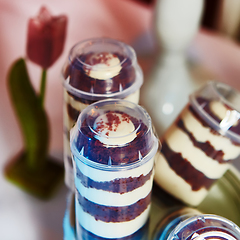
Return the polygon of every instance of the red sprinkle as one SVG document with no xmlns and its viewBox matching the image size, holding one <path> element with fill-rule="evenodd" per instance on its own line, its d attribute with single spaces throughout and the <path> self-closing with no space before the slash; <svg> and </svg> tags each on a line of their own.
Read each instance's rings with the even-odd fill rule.
<svg viewBox="0 0 240 240">
<path fill-rule="evenodd" d="M 119 115 L 118 117 L 117 113 L 111 111 L 106 114 L 107 120 L 108 121 L 104 124 L 103 120 L 97 123 L 96 131 L 99 132 L 101 132 L 106 129 L 108 132 L 107 131 L 106 135 L 109 136 L 109 131 L 116 131 L 118 127 L 121 123 L 123 120 L 124 121 L 128 123 L 129 123 L 130 119 L 130 116 L 127 114 L 126 113 L 122 114 L 122 121 L 120 120 Z"/>
<path fill-rule="evenodd" d="M 104 63 L 109 66 L 110 66 L 109 61 L 110 60 L 114 58 L 114 57 L 118 57 L 114 54 L 110 54 L 106 52 L 101 52 L 103 53 L 99 53 L 96 55 L 90 55 L 90 56 L 87 60 L 86 58 L 86 63 L 90 65 L 95 65 L 97 64 Z"/>
</svg>

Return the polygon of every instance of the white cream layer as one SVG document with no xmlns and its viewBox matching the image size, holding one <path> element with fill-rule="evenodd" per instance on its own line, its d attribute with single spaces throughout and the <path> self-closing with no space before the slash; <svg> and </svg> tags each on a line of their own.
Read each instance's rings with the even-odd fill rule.
<svg viewBox="0 0 240 240">
<path fill-rule="evenodd" d="M 76 100 L 70 95 L 68 93 L 65 89 L 64 91 L 64 99 L 65 105 L 69 104 L 75 109 L 80 112 L 86 108 L 88 105 L 89 107 L 89 104 L 85 104 L 81 102 Z"/>
<path fill-rule="evenodd" d="M 90 62 L 96 60 L 97 60 L 100 62 L 96 64 L 91 66 L 87 71 L 87 73 L 90 77 L 101 80 L 106 80 L 114 77 L 117 75 L 118 75 L 122 68 L 119 58 L 117 56 L 110 53 L 97 53 L 99 54 L 95 54 L 91 57 Z"/>
<path fill-rule="evenodd" d="M 202 150 L 194 146 L 187 134 L 186 134 L 180 129 L 173 125 L 170 132 L 169 130 L 165 136 L 165 140 L 167 144 L 171 150 L 177 153 L 181 153 L 181 154 L 183 158 L 188 160 L 194 168 L 201 172 L 209 178 L 214 179 L 220 178 L 225 172 L 228 168 L 228 164 L 220 164 L 217 160 L 213 160 L 212 158 L 207 156 Z"/>
<path fill-rule="evenodd" d="M 79 101 L 76 101 L 72 96 L 68 94 L 66 90 L 64 90 L 64 100 L 66 104 L 70 104 L 72 107 L 79 111 L 80 111 L 84 110 L 88 105 L 89 107 L 89 104 L 85 104 Z M 124 100 L 127 100 L 134 103 L 138 104 L 139 100 L 140 91 L 138 88 L 138 90 L 124 98 Z"/>
<path fill-rule="evenodd" d="M 121 238 L 132 234 L 144 226 L 144 225 L 147 221 L 149 214 L 150 208 L 150 204 L 144 212 L 134 219 L 130 221 L 122 222 L 116 222 L 118 223 L 111 222 L 107 223 L 100 220 L 96 220 L 94 217 L 83 211 L 79 204 L 77 204 L 76 207 L 76 219 L 80 225 L 84 227 L 87 230 L 91 232 L 96 235 L 106 238 Z M 78 202 L 77 198 L 75 201 Z M 78 228 L 78 223 L 77 226 Z"/>
<path fill-rule="evenodd" d="M 123 115 L 119 113 L 114 113 L 114 112 L 110 114 L 115 118 L 117 118 L 117 120 L 110 120 L 110 123 L 107 114 L 104 114 L 100 116 L 95 120 L 93 128 L 96 133 L 95 138 L 99 140 L 101 142 L 108 145 L 121 145 L 132 142 L 136 137 L 137 136 L 136 134 L 135 127 L 131 120 L 125 121 Z"/>
<path fill-rule="evenodd" d="M 139 88 L 138 90 L 124 98 L 124 100 L 125 100 L 138 104 L 139 102 L 140 92 Z"/>
<path fill-rule="evenodd" d="M 154 179 L 156 183 L 172 195 L 186 203 L 190 205 L 195 206 L 199 205 L 206 196 L 208 192 L 205 188 L 201 188 L 201 189 L 197 191 L 193 191 L 190 184 L 189 184 L 183 179 L 174 172 L 169 166 L 164 156 L 159 152 L 155 155 L 155 172 Z"/>
<path fill-rule="evenodd" d="M 130 169 L 124 169 L 117 171 L 107 171 L 108 166 L 104 165 L 106 168 L 106 170 L 103 170 L 90 167 L 82 162 L 82 161 L 75 159 L 74 163 L 81 171 L 85 176 L 95 181 L 102 182 L 107 181 L 111 181 L 116 179 L 134 177 L 138 177 L 142 175 L 146 176 L 152 169 L 153 167 L 154 162 L 154 158 L 151 159 L 145 163 L 137 167 Z M 108 168 L 111 169 L 111 167 Z"/>
<path fill-rule="evenodd" d="M 100 205 L 121 207 L 122 206 L 127 206 L 132 204 L 136 202 L 140 199 L 142 199 L 146 197 L 151 191 L 153 182 L 153 174 L 154 176 L 153 172 L 148 182 L 147 180 L 144 185 L 130 192 L 122 193 L 124 194 L 117 193 L 91 188 L 87 188 L 83 186 L 78 178 L 76 176 L 75 183 L 76 188 L 81 195 L 83 197 L 90 201 Z"/>
<path fill-rule="evenodd" d="M 209 141 L 213 147 L 217 150 L 222 150 L 224 153 L 223 159 L 225 160 L 234 159 L 240 154 L 240 146 L 237 146 L 233 144 L 232 143 L 228 138 L 221 135 L 216 135 L 212 133 L 211 132 L 211 128 L 205 127 L 200 123 L 188 109 L 189 108 L 185 108 L 181 115 L 184 124 L 188 131 L 192 133 L 197 141 L 201 142 L 205 142 Z"/>
<path fill-rule="evenodd" d="M 70 132 L 70 130 L 75 122 L 70 119 L 67 113 L 67 104 L 69 104 L 75 109 L 80 112 L 84 110 L 90 104 L 85 104 L 81 102 L 77 101 L 71 96 L 68 94 L 66 90 L 64 90 L 64 114 L 63 112 L 64 120 L 64 125 Z M 123 99 L 138 104 L 139 100 L 140 90 L 137 90 L 137 91 L 131 94 L 125 98 Z"/>
</svg>

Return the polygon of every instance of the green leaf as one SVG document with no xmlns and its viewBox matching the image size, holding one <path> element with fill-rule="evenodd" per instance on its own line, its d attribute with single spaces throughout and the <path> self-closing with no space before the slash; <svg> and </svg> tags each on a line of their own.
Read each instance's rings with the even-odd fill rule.
<svg viewBox="0 0 240 240">
<path fill-rule="evenodd" d="M 11 68 L 9 73 L 8 80 L 9 93 L 21 128 L 25 145 L 26 158 L 30 168 L 35 169 L 44 166 L 48 152 L 49 138 L 49 134 L 48 121 L 46 113 L 43 108 L 39 102 L 39 98 L 35 92 L 28 75 L 26 64 L 24 59 L 21 58 L 14 63 Z"/>
</svg>

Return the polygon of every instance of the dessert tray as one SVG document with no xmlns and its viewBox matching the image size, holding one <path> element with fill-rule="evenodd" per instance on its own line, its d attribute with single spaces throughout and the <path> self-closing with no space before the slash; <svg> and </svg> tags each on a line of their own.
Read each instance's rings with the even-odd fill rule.
<svg viewBox="0 0 240 240">
<path fill-rule="evenodd" d="M 240 226 L 240 173 L 234 166 L 230 166 L 229 170 L 225 173 L 223 177 L 216 182 L 212 187 L 207 196 L 204 200 L 197 208 L 200 212 L 205 213 L 216 214 L 227 218 L 235 223 Z M 149 240 L 154 238 L 154 236 L 158 228 L 158 225 L 165 215 L 174 210 L 185 206 L 179 201 L 172 197 L 164 191 L 154 184 L 153 189 L 152 202 L 149 225 Z M 68 204 L 63 221 L 64 240 L 75 240 L 74 219 L 74 206 L 73 195 L 70 193 L 68 197 Z"/>
</svg>

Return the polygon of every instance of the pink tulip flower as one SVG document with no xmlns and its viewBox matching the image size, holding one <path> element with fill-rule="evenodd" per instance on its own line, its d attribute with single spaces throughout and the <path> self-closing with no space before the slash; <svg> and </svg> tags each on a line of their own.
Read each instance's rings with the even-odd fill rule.
<svg viewBox="0 0 240 240">
<path fill-rule="evenodd" d="M 65 15 L 53 16 L 50 13 L 45 7 L 42 7 L 39 12 L 38 16 L 29 19 L 28 25 L 27 42 L 27 55 L 30 60 L 35 63 L 39 65 L 44 69 L 49 68 L 58 58 L 61 54 L 64 46 L 66 33 L 67 23 L 67 18 Z"/>
</svg>

